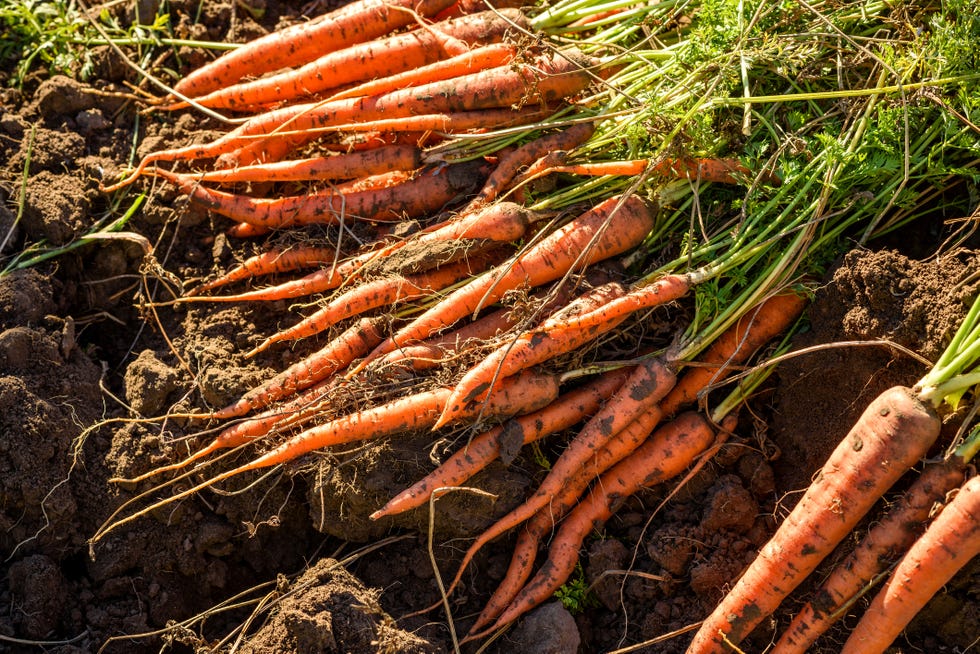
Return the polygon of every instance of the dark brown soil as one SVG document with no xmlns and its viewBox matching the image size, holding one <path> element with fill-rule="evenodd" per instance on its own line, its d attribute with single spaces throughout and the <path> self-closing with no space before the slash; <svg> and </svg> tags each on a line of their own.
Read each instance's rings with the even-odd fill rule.
<svg viewBox="0 0 980 654">
<path fill-rule="evenodd" d="M 149 307 L 146 299 L 167 300 L 186 281 L 213 274 L 265 245 L 226 238 L 226 222 L 189 207 L 167 189 L 156 189 L 128 228 L 154 244 L 151 258 L 134 237 L 98 241 L 0 280 L 0 651 L 82 652 L 211 651 L 216 647 L 251 652 L 452 652 L 451 627 L 441 609 L 422 616 L 404 617 L 440 600 L 438 577 L 451 577 L 471 537 L 523 498 L 544 472 L 530 451 L 491 466 L 460 491 L 405 516 L 373 522 L 367 516 L 445 457 L 469 433 L 420 434 L 308 457 L 285 471 L 227 482 L 120 527 L 90 547 L 89 540 L 116 509 L 154 485 L 110 483 L 186 456 L 201 425 L 179 420 L 134 421 L 174 410 L 220 407 L 317 347 L 318 339 L 246 360 L 241 354 L 295 313 L 289 304 Z M 745 413 L 732 443 L 654 516 L 665 492 L 651 489 L 633 497 L 587 546 L 580 575 L 593 593 L 578 599 L 575 615 L 555 601 L 534 612 L 490 648 L 500 652 L 604 652 L 683 629 L 703 618 L 748 562 L 868 401 L 889 385 L 913 383 L 928 369 L 921 359 L 935 359 L 976 291 L 980 254 L 972 249 L 931 258 L 944 234 L 919 229 L 914 237 L 851 252 L 829 272 L 807 313 L 810 325 L 795 347 L 836 344 L 788 361 Z M 108 209 L 98 181 L 130 158 L 134 107 L 91 90 L 120 90 L 126 72 L 109 52 L 97 52 L 97 77 L 87 85 L 66 77 L 29 81 L 23 92 L 7 90 L 0 104 L 0 238 L 8 232 L 25 162 L 31 160 L 22 216 L 4 255 L 40 240 L 62 245 L 82 234 Z M 975 563 L 946 586 L 896 644 L 895 652 L 961 652 L 976 640 L 980 567 Z M 197 38 L 244 39 L 297 15 L 298 5 L 267 0 L 261 26 L 236 4 L 204 3 L 201 24 L 190 24 L 199 4 L 179 0 L 169 4 L 183 34 Z M 451 600 L 454 633 L 463 635 L 507 568 L 513 536 L 500 539 L 480 554 Z M 139 154 L 214 126 L 184 114 L 139 122 Z M 805 596 L 805 586 L 746 643 L 746 652 L 762 651 Z M 648 646 L 642 652 L 683 652 L 689 632 Z M 204 479 L 207 468 L 151 495 L 160 498 Z M 831 632 L 815 651 L 834 652 L 844 632 Z M 199 64 L 200 54 L 186 51 L 183 66 Z M 562 444 L 560 436 L 542 448 L 546 457 Z"/>
</svg>

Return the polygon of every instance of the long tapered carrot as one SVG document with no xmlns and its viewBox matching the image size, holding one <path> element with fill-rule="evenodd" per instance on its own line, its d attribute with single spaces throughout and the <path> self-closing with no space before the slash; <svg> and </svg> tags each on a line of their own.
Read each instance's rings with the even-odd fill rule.
<svg viewBox="0 0 980 654">
<path fill-rule="evenodd" d="M 884 392 L 871 402 L 861 417 L 833 452 L 804 495 L 733 588 L 702 624 L 689 649 L 689 654 L 725 651 L 726 646 L 738 644 L 796 588 L 852 529 L 880 496 L 925 453 L 938 436 L 941 422 L 933 408 L 920 400 L 911 389 L 895 387 Z"/>
<path fill-rule="evenodd" d="M 571 427 L 596 411 L 602 402 L 622 384 L 626 377 L 626 370 L 619 370 L 599 377 L 590 383 L 566 393 L 544 408 L 514 419 L 474 437 L 462 448 L 451 456 L 430 474 L 393 498 L 369 517 L 374 520 L 406 511 L 422 505 L 427 502 L 433 490 L 440 487 L 457 486 L 464 482 L 474 474 L 499 457 L 501 450 L 501 438 L 505 436 L 511 441 L 526 444 Z"/>
<path fill-rule="evenodd" d="M 652 486 L 673 478 L 685 470 L 698 455 L 709 447 L 715 439 L 714 429 L 700 414 L 689 412 L 679 416 L 662 427 L 632 454 L 604 473 L 586 498 L 571 511 L 562 523 L 550 546 L 548 556 L 538 573 L 519 593 L 495 622 L 493 629 L 509 623 L 527 611 L 548 599 L 569 578 L 578 560 L 578 554 L 585 537 L 594 530 L 599 529 L 615 512 L 626 498 L 645 486 Z"/>
<path fill-rule="evenodd" d="M 771 654 L 803 654 L 833 624 L 841 617 L 843 611 L 869 583 L 912 545 L 928 522 L 931 511 L 945 500 L 947 493 L 961 485 L 965 475 L 965 463 L 962 458 L 953 457 L 926 467 L 896 504 L 872 526 L 861 541 L 842 563 L 837 566 L 794 618 L 772 650 Z"/>
<path fill-rule="evenodd" d="M 273 104 L 312 96 L 331 89 L 337 89 L 354 83 L 377 79 L 427 66 L 455 54 L 443 51 L 441 34 L 469 47 L 499 42 L 511 28 L 511 22 L 527 27 L 528 22 L 521 11 L 510 9 L 504 16 L 495 12 L 485 11 L 438 23 L 427 29 L 417 29 L 354 45 L 325 54 L 297 68 L 224 87 L 194 98 L 196 104 L 211 108 L 247 111 Z M 187 102 L 177 102 L 161 108 L 168 111 L 188 107 Z"/>
<path fill-rule="evenodd" d="M 163 171 L 156 172 L 177 185 L 192 201 L 226 217 L 260 227 L 276 229 L 309 224 L 338 225 L 345 216 L 376 221 L 389 221 L 418 216 L 438 210 L 458 197 L 465 195 L 480 181 L 482 164 L 474 161 L 461 164 L 455 164 L 444 170 L 429 170 L 406 182 L 379 189 L 346 193 L 339 193 L 329 189 L 300 196 L 289 196 L 271 199 L 232 194 L 198 185 L 192 177 Z"/>
<path fill-rule="evenodd" d="M 462 54 L 412 70 L 372 80 L 330 95 L 326 100 L 331 101 L 380 94 L 403 88 L 449 79 L 464 74 L 469 74 L 510 63 L 517 55 L 517 48 L 511 43 L 494 43 L 475 48 Z"/>
<path fill-rule="evenodd" d="M 526 63 L 514 63 L 480 72 L 391 92 L 378 96 L 294 105 L 260 114 L 213 142 L 154 152 L 145 156 L 135 170 L 118 183 L 103 188 L 107 191 L 117 190 L 138 178 L 148 166 L 163 161 L 206 159 L 227 155 L 244 146 L 250 147 L 251 160 L 228 159 L 225 166 L 250 164 L 262 159 L 261 150 L 268 142 L 305 143 L 309 137 L 302 134 L 303 130 L 318 129 L 340 124 L 404 118 L 416 115 L 439 114 L 552 103 L 568 98 L 586 88 L 592 80 L 587 69 L 596 62 L 588 58 L 566 52 L 559 55 L 544 55 Z M 280 131 L 288 132 L 277 137 L 272 134 Z"/>
<path fill-rule="evenodd" d="M 496 166 L 484 185 L 471 202 L 470 207 L 477 207 L 492 201 L 502 192 L 520 171 L 521 167 L 528 165 L 550 152 L 556 150 L 573 148 L 587 141 L 595 132 L 594 124 L 590 122 L 575 124 L 561 131 L 542 136 L 521 146 L 501 157 Z"/>
<path fill-rule="evenodd" d="M 244 356 L 251 357 L 263 351 L 275 343 L 314 335 L 343 320 L 383 306 L 427 296 L 473 274 L 474 270 L 481 270 L 488 258 L 478 253 L 473 257 L 415 275 L 399 275 L 379 278 L 357 286 L 331 300 L 323 307 L 298 323 L 271 336 L 250 351 Z"/>
<path fill-rule="evenodd" d="M 299 246 L 283 250 L 275 249 L 252 256 L 214 280 L 200 284 L 185 293 L 185 297 L 192 297 L 220 287 L 257 276 L 297 270 L 312 267 L 316 267 L 333 262 L 337 255 L 337 247 Z"/>
<path fill-rule="evenodd" d="M 484 607 L 475 623 L 471 626 L 470 633 L 475 638 L 480 629 L 486 627 L 506 609 L 521 590 L 533 570 L 534 555 L 525 556 L 525 552 L 546 533 L 554 528 L 558 521 L 574 508 L 591 482 L 606 470 L 632 454 L 647 438 L 663 417 L 661 410 L 655 406 L 642 414 L 617 433 L 603 446 L 597 450 L 586 464 L 576 473 L 568 478 L 561 488 L 547 504 L 532 515 L 526 522 L 518 537 L 518 542 L 523 541 L 520 552 L 516 547 L 512 563 L 496 591 Z"/>
<path fill-rule="evenodd" d="M 321 349 L 310 355 L 243 395 L 240 399 L 217 411 L 195 417 L 214 419 L 224 419 L 241 416 L 257 409 L 265 407 L 298 391 L 307 388 L 344 368 L 357 358 L 364 355 L 381 337 L 382 331 L 378 318 L 363 318 L 347 329 Z"/>
<path fill-rule="evenodd" d="M 644 201 L 634 196 L 624 198 L 611 198 L 551 233 L 511 262 L 492 270 L 446 297 L 443 301 L 417 318 L 380 345 L 362 362 L 361 367 L 371 360 L 409 343 L 421 340 L 451 325 L 461 318 L 474 313 L 482 306 L 496 302 L 506 293 L 516 288 L 538 286 L 562 277 L 575 267 L 583 267 L 627 251 L 639 244 L 654 225 L 654 209 Z"/>
<path fill-rule="evenodd" d="M 482 546 L 532 515 L 553 500 L 554 495 L 570 483 L 584 486 L 607 465 L 626 457 L 639 446 L 661 418 L 673 416 L 684 406 L 693 402 L 699 392 L 708 384 L 722 379 L 731 372 L 732 367 L 743 363 L 761 346 L 789 327 L 802 311 L 805 301 L 802 296 L 794 292 L 773 295 L 748 312 L 731 327 L 721 334 L 701 356 L 706 365 L 686 369 L 656 406 L 648 406 L 633 422 L 606 438 L 602 432 L 612 432 L 616 426 L 615 421 L 607 422 L 608 429 L 599 430 L 601 417 L 593 419 L 599 432 L 580 440 L 562 454 L 536 492 L 524 503 L 499 520 L 476 539 L 465 554 L 450 589 L 458 583 L 467 565 Z M 601 441 L 609 451 L 601 464 L 589 459 L 594 450 L 589 446 Z"/>
<path fill-rule="evenodd" d="M 452 0 L 357 0 L 334 11 L 307 22 L 282 29 L 254 40 L 234 50 L 229 51 L 210 63 L 191 72 L 175 85 L 175 90 L 185 96 L 196 97 L 245 78 L 305 63 L 325 53 L 377 38 L 414 22 L 413 14 L 403 9 L 412 10 L 423 16 L 434 16 L 453 4 Z"/>
<path fill-rule="evenodd" d="M 211 170 L 190 174 L 198 184 L 207 183 L 223 184 L 253 182 L 313 181 L 317 180 L 332 181 L 358 178 L 395 171 L 408 171 L 418 169 L 422 164 L 420 148 L 410 145 L 392 145 L 374 149 L 289 161 L 280 161 L 220 170 Z"/>
<path fill-rule="evenodd" d="M 656 162 L 647 159 L 569 164 L 544 165 L 528 178 L 555 173 L 563 173 L 586 176 L 635 176 L 648 172 L 652 172 L 673 179 L 695 179 L 707 182 L 730 184 L 738 183 L 737 175 L 747 175 L 751 172 L 736 160 L 716 158 L 669 158 Z"/>
<path fill-rule="evenodd" d="M 317 449 L 369 439 L 380 438 L 430 427 L 440 412 L 442 403 L 448 394 L 448 389 L 440 388 L 395 400 L 383 405 L 356 412 L 303 431 L 272 450 L 245 464 L 214 476 L 208 480 L 142 509 L 126 517 L 104 524 L 89 541 L 95 543 L 111 531 L 163 506 L 192 495 L 232 477 L 251 471 L 270 467 L 289 462 Z M 553 402 L 558 397 L 559 383 L 557 376 L 534 372 L 526 372 L 515 377 L 484 414 L 500 418 L 534 411 Z"/>
<path fill-rule="evenodd" d="M 966 482 L 895 567 L 891 575 L 874 598 L 841 650 L 842 654 L 878 654 L 885 651 L 917 613 L 924 607 L 928 600 L 964 566 L 980 553 L 980 477 L 975 476 Z"/>
<path fill-rule="evenodd" d="M 515 242 L 523 236 L 529 225 L 528 212 L 521 206 L 513 203 L 501 202 L 493 204 L 481 211 L 473 212 L 446 222 L 435 228 L 417 233 L 408 239 L 369 251 L 343 261 L 334 266 L 326 266 L 299 279 L 291 280 L 277 285 L 228 296 L 198 296 L 203 291 L 253 275 L 276 271 L 279 260 L 271 255 L 242 265 L 248 270 L 235 269 L 219 279 L 202 286 L 178 301 L 227 302 L 280 300 L 305 296 L 334 289 L 349 281 L 372 262 L 380 262 L 402 247 L 410 243 L 420 246 L 431 243 L 452 241 L 465 242 L 465 247 L 461 247 L 458 256 L 479 250 L 472 244 L 478 241 L 499 244 Z M 335 251 L 317 250 L 311 253 L 312 257 L 330 256 L 325 262 L 333 262 Z"/>
</svg>

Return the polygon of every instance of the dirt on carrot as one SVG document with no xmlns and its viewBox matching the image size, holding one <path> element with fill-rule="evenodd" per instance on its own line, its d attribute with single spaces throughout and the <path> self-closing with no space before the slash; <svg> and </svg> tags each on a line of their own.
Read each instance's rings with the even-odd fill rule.
<svg viewBox="0 0 980 654">
<path fill-rule="evenodd" d="M 88 244 L 50 262 L 0 278 L 0 547 L 0 637 L 73 642 L 60 648 L 96 652 L 110 636 L 128 635 L 105 646 L 107 653 L 160 651 L 162 637 L 175 637 L 173 650 L 195 651 L 224 637 L 247 622 L 253 606 L 217 613 L 185 630 L 167 623 L 190 618 L 242 592 L 257 600 L 276 588 L 278 576 L 313 568 L 299 592 L 261 632 L 242 637 L 252 651 L 294 648 L 296 633 L 330 636 L 351 654 L 372 654 L 378 647 L 359 639 L 364 632 L 395 634 L 391 621 L 440 598 L 426 544 L 427 509 L 373 524 L 367 516 L 458 448 L 469 434 L 421 435 L 325 455 L 291 478 L 269 477 L 239 495 L 207 493 L 108 538 L 91 559 L 85 541 L 111 510 L 136 491 L 105 483 L 187 455 L 187 436 L 201 426 L 175 421 L 151 424 L 109 424 L 75 439 L 101 418 L 160 414 L 171 408 L 221 407 L 323 346 L 323 340 L 267 353 L 250 362 L 240 358 L 255 335 L 270 335 L 281 322 L 288 304 L 145 309 L 135 298 L 144 255 L 137 244 L 116 238 Z M 587 650 L 610 651 L 696 622 L 772 530 L 771 514 L 786 512 L 806 483 L 861 399 L 922 375 L 922 364 L 884 347 L 832 349 L 783 364 L 772 384 L 752 405 L 764 422 L 746 422 L 738 439 L 647 527 L 648 510 L 662 498 L 656 491 L 640 491 L 582 550 L 582 579 L 594 588 L 596 606 L 573 617 L 561 606 L 539 614 L 537 632 L 575 632 Z M 23 213 L 12 243 L 65 242 L 83 233 L 108 205 L 95 180 L 127 160 L 134 140 L 132 110 L 120 98 L 92 96 L 90 89 L 125 91 L 122 81 L 138 83 L 108 49 L 92 47 L 93 83 L 87 85 L 65 77 L 31 78 L 21 92 L 8 86 L 10 70 L 1 70 L 0 163 L 13 181 L 30 158 Z M 975 236 L 955 258 L 927 259 L 945 235 L 943 221 L 926 217 L 869 251 L 856 253 L 828 275 L 808 313 L 812 326 L 799 345 L 850 339 L 890 338 L 931 358 L 942 348 L 938 336 L 961 315 L 962 297 L 977 289 L 955 284 L 980 266 Z M 157 261 L 184 280 L 207 278 L 256 253 L 258 244 L 225 237 L 226 221 L 183 203 L 175 191 L 155 187 L 152 201 L 128 226 L 157 244 Z M 496 499 L 461 490 L 436 501 L 434 548 L 444 578 L 459 560 L 458 538 L 471 536 L 514 507 L 543 473 L 540 463 L 560 450 L 561 433 L 505 464 L 499 461 L 466 483 Z M 968 648 L 975 636 L 977 564 L 952 580 L 907 628 L 899 652 Z M 169 1 L 176 36 L 242 42 L 281 24 L 303 22 L 300 4 L 267 0 L 263 18 L 249 16 L 240 3 Z M 453 606 L 454 615 L 475 616 L 504 574 L 514 541 L 491 544 Z M 138 154 L 203 136 L 218 125 L 195 114 L 141 121 Z M 396 622 L 413 640 L 388 640 L 399 653 L 451 651 L 444 615 L 433 614 Z M 13 223 L 16 184 L 0 189 L 0 234 Z M 318 556 L 360 554 L 344 564 L 351 575 L 324 575 Z M 202 51 L 182 48 L 180 64 L 187 71 L 211 57 Z M 154 301 L 171 299 L 165 277 L 148 279 Z M 683 652 L 686 639 L 680 636 L 654 646 L 659 654 Z M 777 636 L 762 629 L 745 646 L 759 652 Z M 500 647 L 534 652 L 528 641 L 506 640 Z M 130 4 L 107 7 L 119 20 L 129 20 Z M 2 646 L 18 654 L 38 649 L 4 641 Z M 322 229 L 303 229 L 303 238 L 323 238 Z M 384 540 L 395 531 L 410 536 L 394 543 Z M 843 632 L 830 633 L 829 643 L 844 643 Z M 345 630 L 356 618 L 366 631 Z M 780 625 L 788 624 L 789 612 L 775 615 Z M 137 636 L 163 628 L 165 636 Z M 377 550 L 358 552 L 369 541 Z"/>
</svg>

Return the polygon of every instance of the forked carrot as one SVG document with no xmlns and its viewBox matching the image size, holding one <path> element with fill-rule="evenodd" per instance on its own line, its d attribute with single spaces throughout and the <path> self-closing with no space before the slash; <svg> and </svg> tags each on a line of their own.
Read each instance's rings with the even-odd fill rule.
<svg viewBox="0 0 980 654">
<path fill-rule="evenodd" d="M 711 366 L 687 368 L 656 406 L 649 407 L 627 426 L 616 431 L 615 419 L 604 431 L 601 424 L 594 425 L 592 435 L 583 429 L 584 437 L 575 439 L 562 454 L 536 492 L 527 500 L 481 534 L 471 545 L 464 556 L 450 590 L 459 582 L 466 567 L 480 548 L 547 505 L 562 488 L 579 483 L 583 487 L 607 466 L 627 456 L 640 445 L 662 417 L 671 417 L 683 407 L 693 401 L 706 384 L 718 381 L 730 373 L 732 367 L 744 362 L 761 346 L 789 327 L 803 309 L 804 299 L 794 291 L 772 296 L 747 313 L 713 342 L 702 357 Z M 591 446 L 597 442 L 604 443 L 603 461 L 590 460 L 595 451 Z M 604 420 L 598 414 L 589 423 Z M 611 437 L 604 437 L 603 432 L 614 432 Z"/>
<path fill-rule="evenodd" d="M 305 98 L 355 83 L 378 79 L 424 67 L 460 53 L 446 51 L 443 46 L 447 37 L 460 46 L 467 48 L 501 41 L 513 22 L 527 26 L 527 20 L 519 10 L 507 10 L 506 19 L 494 12 L 485 11 L 438 23 L 427 29 L 417 29 L 398 33 L 384 38 L 361 43 L 327 53 L 296 68 L 223 87 L 194 98 L 195 103 L 209 108 L 250 111 L 277 103 Z M 166 111 L 188 107 L 187 102 L 175 102 L 161 108 Z"/>
<path fill-rule="evenodd" d="M 519 147 L 502 156 L 482 188 L 468 206 L 474 208 L 493 201 L 510 183 L 520 171 L 521 167 L 526 166 L 552 151 L 573 148 L 585 142 L 594 134 L 595 128 L 592 122 L 574 124 L 561 131 L 542 136 Z"/>
<path fill-rule="evenodd" d="M 473 257 L 415 275 L 400 275 L 384 277 L 361 284 L 329 301 L 325 306 L 291 327 L 280 331 L 268 338 L 245 355 L 251 357 L 263 351 L 275 343 L 314 335 L 343 320 L 383 306 L 427 296 L 473 274 L 474 270 L 481 270 L 489 258 L 481 253 Z"/>
<path fill-rule="evenodd" d="M 538 286 L 561 278 L 571 270 L 584 267 L 627 251 L 638 245 L 653 227 L 655 211 L 646 202 L 634 196 L 624 198 L 611 198 L 551 233 L 510 262 L 499 266 L 452 293 L 437 305 L 422 314 L 376 348 L 355 371 L 364 367 L 368 362 L 397 348 L 423 339 L 450 326 L 462 317 L 473 314 L 483 306 L 496 302 L 506 293 L 517 288 Z"/>
<path fill-rule="evenodd" d="M 499 457 L 501 450 L 501 438 L 506 437 L 511 442 L 519 441 L 525 445 L 573 426 L 596 411 L 604 400 L 612 394 L 624 381 L 627 375 L 625 368 L 603 375 L 585 385 L 563 394 L 548 406 L 493 428 L 473 438 L 426 477 L 396 496 L 369 517 L 374 520 L 413 509 L 426 503 L 435 488 L 450 486 L 458 486 Z"/>
<path fill-rule="evenodd" d="M 948 493 L 963 483 L 966 465 L 962 457 L 954 456 L 926 466 L 910 487 L 882 518 L 877 520 L 847 558 L 837 566 L 794 618 L 772 650 L 771 654 L 804 653 L 836 621 L 869 584 L 908 549 L 921 533 L 935 507 L 943 503 Z"/>
<path fill-rule="evenodd" d="M 975 476 L 966 482 L 895 567 L 891 575 L 877 594 L 843 646 L 842 654 L 878 654 L 885 651 L 911 620 L 925 605 L 959 570 L 980 553 L 980 476 Z"/>
<path fill-rule="evenodd" d="M 277 229 L 308 224 L 337 225 L 344 216 L 376 221 L 390 221 L 419 216 L 437 210 L 473 189 L 482 176 L 480 163 L 475 162 L 451 165 L 443 170 L 429 170 L 406 182 L 385 188 L 357 192 L 339 193 L 329 189 L 300 196 L 289 196 L 271 199 L 232 194 L 198 185 L 192 177 L 160 170 L 156 173 L 176 184 L 192 201 L 218 214 L 259 227 Z"/>
<path fill-rule="evenodd" d="M 330 95 L 326 100 L 329 101 L 375 95 L 399 89 L 453 78 L 461 74 L 468 74 L 507 64 L 514 60 L 517 54 L 517 48 L 509 43 L 495 43 L 481 46 L 454 57 L 412 70 L 375 79 Z"/>
<path fill-rule="evenodd" d="M 851 431 L 840 443 L 792 511 L 732 589 L 702 624 L 689 649 L 689 654 L 725 651 L 727 647 L 738 644 L 796 588 L 856 525 L 878 498 L 924 454 L 939 435 L 941 422 L 934 409 L 908 388 L 895 387 L 884 392 L 871 402 Z"/>
<path fill-rule="evenodd" d="M 697 456 L 707 449 L 715 440 L 715 431 L 705 418 L 698 413 L 688 412 L 679 416 L 659 429 L 642 445 L 631 454 L 603 474 L 587 497 L 571 511 L 562 523 L 551 543 L 548 556 L 538 573 L 518 594 L 498 618 L 491 629 L 508 624 L 524 613 L 545 601 L 568 579 L 574 569 L 582 543 L 593 530 L 600 529 L 628 497 L 645 486 L 652 486 L 673 478 L 685 470 Z"/>
<path fill-rule="evenodd" d="M 398 9 L 410 9 L 424 16 L 433 16 L 452 5 L 452 0 L 357 0 L 315 19 L 271 33 L 230 51 L 208 64 L 191 72 L 175 85 L 174 90 L 188 97 L 197 97 L 242 79 L 307 62 L 325 53 L 379 37 L 410 24 L 414 19 L 412 13 Z"/>
<path fill-rule="evenodd" d="M 161 507 L 189 496 L 223 481 L 246 472 L 270 467 L 289 462 L 317 449 L 358 441 L 385 437 L 430 427 L 440 412 L 442 403 L 449 392 L 445 387 L 397 399 L 382 405 L 337 418 L 304 431 L 250 462 L 212 477 L 206 481 L 159 501 L 128 516 L 103 525 L 89 541 L 95 543 L 111 531 Z M 499 394 L 485 415 L 501 418 L 534 411 L 553 402 L 558 395 L 559 385 L 557 376 L 527 371 L 514 378 L 504 393 Z"/>
</svg>

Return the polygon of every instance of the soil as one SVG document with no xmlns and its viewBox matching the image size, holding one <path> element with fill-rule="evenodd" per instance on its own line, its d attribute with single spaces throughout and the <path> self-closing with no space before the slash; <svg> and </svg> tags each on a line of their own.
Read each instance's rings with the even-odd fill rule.
<svg viewBox="0 0 980 654">
<path fill-rule="evenodd" d="M 134 235 L 101 240 L 2 278 L 0 290 L 0 650 L 70 652 L 214 651 L 234 647 L 246 652 L 447 652 L 466 630 L 506 569 L 514 536 L 499 539 L 480 554 L 451 600 L 452 624 L 441 610 L 410 616 L 440 600 L 439 581 L 452 576 L 469 539 L 524 498 L 543 473 L 539 457 L 553 456 L 563 438 L 489 467 L 459 492 L 400 517 L 371 522 L 368 515 L 446 456 L 468 434 L 414 435 L 309 456 L 282 472 L 248 477 L 186 498 L 113 531 L 91 546 L 89 540 L 120 507 L 154 486 L 113 482 L 186 457 L 201 426 L 188 420 L 141 420 L 173 411 L 220 407 L 316 348 L 320 338 L 245 360 L 243 353 L 292 314 L 289 304 L 149 306 L 147 298 L 166 299 L 190 282 L 222 270 L 268 244 L 225 237 L 226 222 L 189 206 L 168 189 L 147 187 L 149 199 L 126 229 L 150 240 L 152 255 Z M 977 289 L 978 244 L 933 257 L 947 235 L 942 227 L 918 224 L 888 240 L 848 253 L 829 270 L 808 311 L 809 326 L 793 346 L 837 345 L 788 360 L 744 413 L 733 442 L 654 515 L 665 491 L 652 489 L 635 495 L 587 545 L 579 575 L 593 592 L 540 607 L 489 648 L 497 652 L 603 652 L 679 631 L 639 651 L 681 653 L 691 635 L 683 629 L 702 619 L 755 553 L 868 401 L 887 386 L 914 383 L 938 355 Z M 98 181 L 130 159 L 135 107 L 112 95 L 131 74 L 109 51 L 95 50 L 96 75 L 86 84 L 66 76 L 30 79 L 22 91 L 6 90 L 0 102 L 0 236 L 13 226 L 24 168 L 23 211 L 3 255 L 38 241 L 64 245 L 86 232 L 110 207 Z M 960 652 L 976 641 L 980 568 L 975 561 L 942 590 L 895 644 L 894 652 Z M 267 0 L 259 23 L 237 4 L 170 2 L 182 36 L 239 41 L 298 18 L 298 5 Z M 137 156 L 173 139 L 200 138 L 216 126 L 191 114 L 139 120 Z M 774 618 L 756 629 L 744 651 L 763 651 L 806 595 L 805 585 Z M 177 492 L 204 478 L 197 470 L 151 497 Z M 813 651 L 834 652 L 844 631 L 833 631 Z M 202 55 L 187 50 L 180 64 L 193 68 Z M 945 426 L 951 437 L 959 417 L 951 415 Z M 398 395 L 399 384 L 377 391 Z"/>
</svg>

